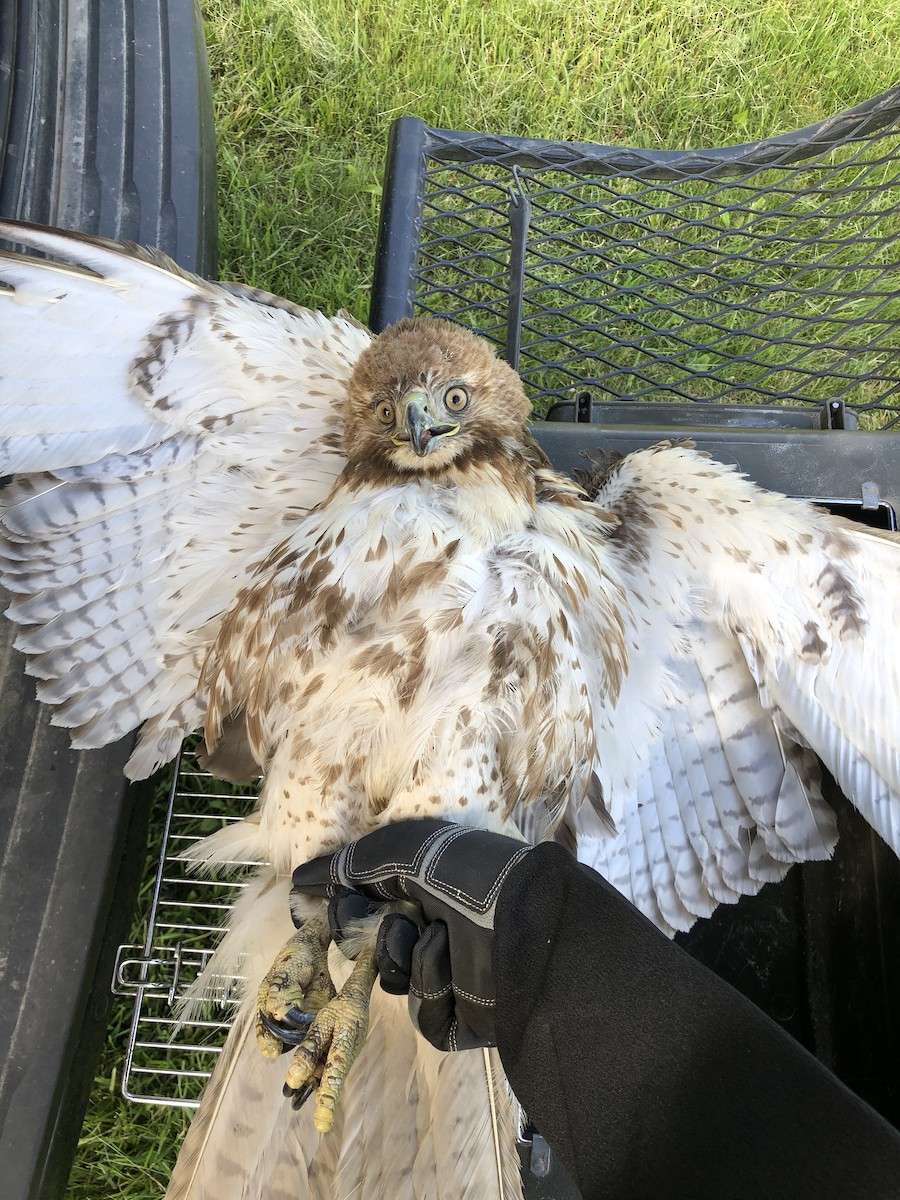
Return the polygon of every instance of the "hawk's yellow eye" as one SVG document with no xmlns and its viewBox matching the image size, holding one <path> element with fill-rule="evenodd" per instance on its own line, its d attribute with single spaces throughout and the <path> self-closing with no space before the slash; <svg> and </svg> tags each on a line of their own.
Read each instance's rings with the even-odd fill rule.
<svg viewBox="0 0 900 1200">
<path fill-rule="evenodd" d="M 452 411 L 457 412 L 464 410 L 467 406 L 469 402 L 469 396 L 465 388 L 460 385 L 455 385 L 446 392 L 444 398 L 444 402 L 447 408 Z"/>
<path fill-rule="evenodd" d="M 388 401 L 382 401 L 377 404 L 376 409 L 377 416 L 382 424 L 389 425 L 394 422 L 395 412 L 393 404 Z"/>
</svg>

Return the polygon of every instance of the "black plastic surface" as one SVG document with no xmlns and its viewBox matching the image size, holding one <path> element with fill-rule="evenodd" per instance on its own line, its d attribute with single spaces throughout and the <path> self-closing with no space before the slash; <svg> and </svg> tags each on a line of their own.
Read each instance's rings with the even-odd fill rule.
<svg viewBox="0 0 900 1200">
<path fill-rule="evenodd" d="M 144 856 L 148 790 L 125 790 L 122 772 L 129 746 L 78 754 L 69 749 L 67 732 L 49 727 L 49 713 L 34 702 L 34 683 L 22 677 L 22 658 L 12 648 L 14 629 L 3 620 L 0 630 L 0 1042 L 0 1191 L 3 1200 L 53 1200 L 63 1192 L 105 1030 L 115 945 L 126 940 Z M 0 6 L 0 214 L 160 246 L 188 268 L 210 275 L 215 271 L 215 153 L 210 87 L 200 17 L 193 0 L 144 3 L 139 0 L 18 0 Z"/>
<path fill-rule="evenodd" d="M 585 455 L 605 451 L 624 453 L 668 439 L 687 439 L 721 461 L 735 465 L 762 486 L 796 497 L 863 502 L 863 484 L 874 483 L 881 499 L 900 513 L 900 434 L 883 432 L 790 430 L 745 430 L 655 426 L 603 426 L 572 423 L 534 422 L 533 433 L 558 468 L 569 473 L 586 468 Z"/>
<path fill-rule="evenodd" d="M 604 401 L 586 390 L 578 393 L 572 399 L 555 403 L 545 415 L 548 422 L 592 423 L 604 427 L 623 425 L 664 426 L 674 431 L 681 427 L 691 430 L 698 427 L 719 428 L 725 427 L 751 429 L 817 430 L 835 428 L 857 429 L 858 415 L 838 404 L 834 410 L 831 405 L 784 406 L 780 407 L 742 404 L 711 404 L 699 406 L 695 403 L 641 402 Z"/>
<path fill-rule="evenodd" d="M 215 143 L 209 78 L 201 20 L 194 0 L 167 0 L 151 3 L 127 0 L 7 0 L 0 16 L 0 214 L 163 248 L 185 267 L 211 277 L 216 271 Z"/>
</svg>

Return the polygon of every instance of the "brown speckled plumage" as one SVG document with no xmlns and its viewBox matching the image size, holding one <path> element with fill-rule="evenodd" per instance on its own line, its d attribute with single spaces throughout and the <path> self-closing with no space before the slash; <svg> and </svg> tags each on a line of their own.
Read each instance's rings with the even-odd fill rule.
<svg viewBox="0 0 900 1200">
<path fill-rule="evenodd" d="M 199 846 L 197 860 L 270 862 L 246 888 L 204 981 L 242 972 L 255 986 L 290 933 L 286 881 L 292 865 L 379 824 L 407 816 L 433 815 L 564 840 L 668 933 L 784 875 L 791 863 L 829 855 L 836 837 L 833 814 L 822 798 L 816 752 L 869 821 L 896 850 L 900 845 L 900 549 L 896 538 L 857 528 L 756 486 L 685 444 L 665 443 L 606 464 L 578 484 L 555 473 L 527 431 L 528 402 L 518 379 L 487 344 L 448 322 L 406 321 L 375 339 L 344 315 L 330 319 L 251 289 L 210 284 L 172 268 L 163 257 L 31 228 L 6 227 L 11 238 L 72 265 L 0 255 L 7 339 L 0 347 L 0 474 L 18 474 L 4 495 L 0 568 L 38 691 L 80 746 L 100 745 L 141 726 L 130 774 L 140 778 L 174 755 L 185 732 L 203 726 L 214 768 L 234 776 L 265 771 L 259 811 Z M 290 1195 L 332 1200 L 489 1200 L 518 1194 L 513 1108 L 490 1063 L 476 1055 L 438 1055 L 414 1036 L 399 1002 L 379 996 L 369 1042 L 353 1070 L 329 1135 L 281 1101 L 282 1070 L 258 1056 L 251 1035 L 256 994 L 251 986 L 176 1170 L 168 1196 L 232 1200 Z"/>
</svg>

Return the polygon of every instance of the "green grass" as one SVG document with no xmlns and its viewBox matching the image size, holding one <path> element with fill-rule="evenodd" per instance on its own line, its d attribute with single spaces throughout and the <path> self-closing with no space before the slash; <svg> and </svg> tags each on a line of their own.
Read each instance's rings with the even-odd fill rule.
<svg viewBox="0 0 900 1200">
<path fill-rule="evenodd" d="M 776 0 L 751 6 L 702 0 L 523 0 L 492 3 L 363 0 L 356 4 L 324 0 L 207 0 L 210 58 L 218 89 L 222 275 L 244 279 L 325 309 L 347 307 L 362 319 L 366 316 L 386 132 L 392 118 L 412 112 L 435 126 L 671 148 L 740 142 L 803 125 L 859 102 L 894 83 L 900 34 L 900 9 L 846 0 L 827 13 L 817 0 Z"/>
<path fill-rule="evenodd" d="M 220 190 L 220 275 L 269 289 L 310 306 L 367 316 L 386 135 L 391 119 L 408 112 L 443 127 L 667 148 L 713 146 L 754 139 L 807 124 L 866 99 L 894 84 L 900 53 L 900 3 L 871 4 L 871 0 L 774 0 L 748 5 L 737 0 L 538 0 L 430 0 L 205 0 L 210 58 L 216 92 Z M 98 1074 L 67 1200 L 150 1200 L 161 1195 L 185 1124 L 183 1112 L 124 1104 L 117 1093 L 127 1015 L 119 1008 Z"/>
<path fill-rule="evenodd" d="M 106 1200 L 113 1197 L 143 1200 L 162 1196 L 181 1140 L 189 1122 L 188 1110 L 126 1103 L 119 1093 L 121 1065 L 130 1014 L 123 1005 L 118 1005 L 110 1029 L 106 1049 L 91 1096 L 89 1109 L 79 1142 L 77 1156 L 66 1195 L 69 1200 Z"/>
</svg>

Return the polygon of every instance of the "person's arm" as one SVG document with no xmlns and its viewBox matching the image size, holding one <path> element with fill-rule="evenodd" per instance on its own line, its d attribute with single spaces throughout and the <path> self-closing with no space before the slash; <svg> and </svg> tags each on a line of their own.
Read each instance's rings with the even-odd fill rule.
<svg viewBox="0 0 900 1200">
<path fill-rule="evenodd" d="M 843 1200 L 900 1197 L 900 1135 L 749 1001 L 667 939 L 596 873 L 574 861 L 563 848 L 549 844 L 537 848 L 512 871 L 497 905 L 493 954 L 498 1048 L 513 1090 L 550 1145 L 556 1150 L 588 1200 L 659 1198 L 691 1200 Z"/>
<path fill-rule="evenodd" d="M 513 839 L 424 820 L 389 827 L 294 872 L 295 886 L 316 895 L 332 895 L 333 928 L 339 939 L 345 917 L 388 897 L 406 897 L 422 907 L 422 931 L 397 916 L 383 922 L 378 961 L 390 991 L 410 987 L 410 1011 L 417 1025 L 438 1048 L 496 1043 L 513 1089 L 531 1119 L 563 1161 L 586 1200 L 846 1200 L 893 1200 L 900 1195 L 900 1135 L 752 1004 L 671 942 L 600 877 L 553 843 L 529 849 Z"/>
</svg>

